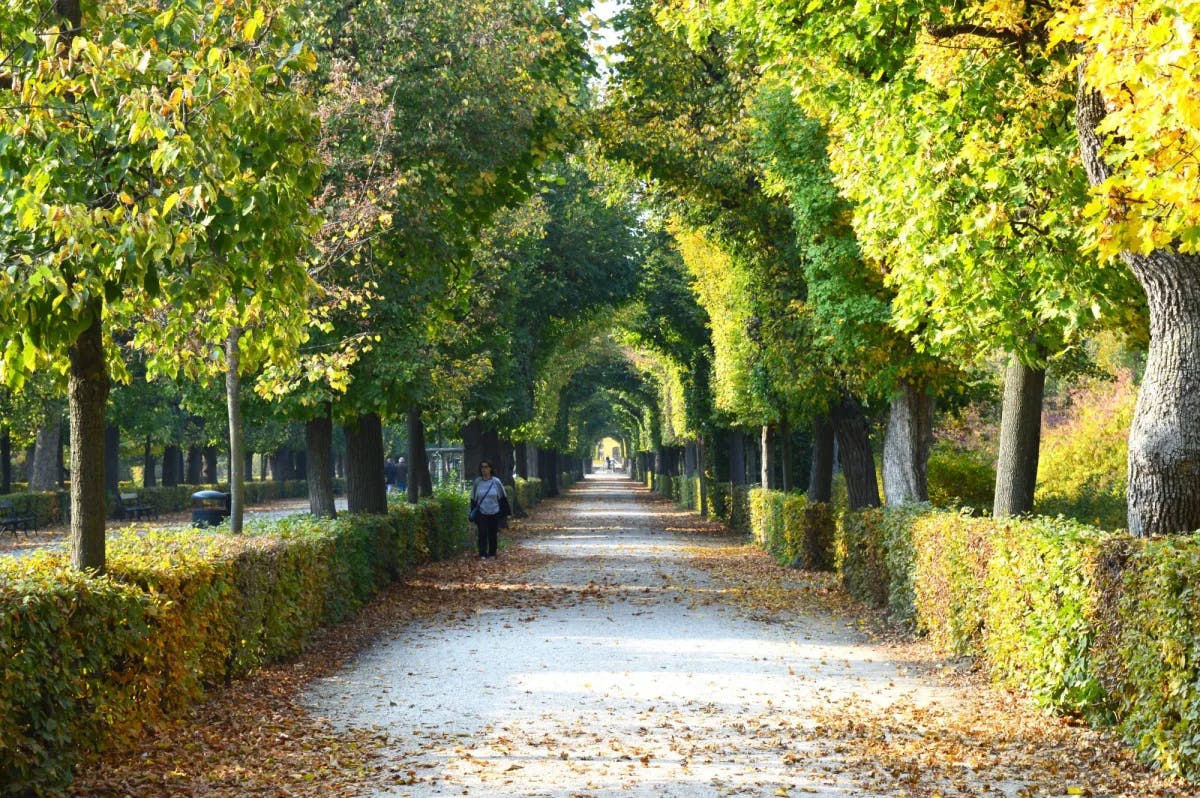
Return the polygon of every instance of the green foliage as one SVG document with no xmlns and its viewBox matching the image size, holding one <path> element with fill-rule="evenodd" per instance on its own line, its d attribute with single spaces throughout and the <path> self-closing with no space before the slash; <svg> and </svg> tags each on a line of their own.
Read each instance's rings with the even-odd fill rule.
<svg viewBox="0 0 1200 798">
<path fill-rule="evenodd" d="M 347 617 L 393 579 L 422 561 L 450 556 L 468 547 L 467 498 L 456 493 L 393 508 L 387 516 L 346 516 L 332 522 L 297 516 L 247 529 L 248 535 L 135 530 L 111 542 L 108 577 L 84 577 L 67 569 L 62 556 L 45 554 L 0 562 L 0 770 L 11 793 L 57 793 L 69 783 L 76 758 L 135 736 L 144 724 L 179 711 L 203 696 L 206 688 L 266 663 L 297 655 L 316 628 Z"/>
<path fill-rule="evenodd" d="M 1094 635 L 1095 569 L 1104 535 L 1096 529 L 1063 520 L 1038 518 L 996 524 L 992 537 L 995 553 L 989 562 L 985 589 L 988 596 L 983 644 L 990 671 L 1000 682 L 1027 690 L 1037 702 L 1063 711 L 1092 712 L 1103 701 L 1103 692 L 1090 660 L 1090 648 Z"/>
<path fill-rule="evenodd" d="M 927 465 L 929 500 L 935 507 L 967 507 L 976 512 L 991 512 L 996 476 L 994 458 L 986 453 L 969 449 L 962 449 L 949 444 L 940 443 L 932 447 Z"/>
<path fill-rule="evenodd" d="M 1062 515 L 1109 530 L 1125 528 L 1127 520 L 1126 494 L 1128 463 L 1128 437 L 1137 397 L 1137 388 L 1127 373 L 1111 383 L 1098 382 L 1082 386 L 1071 392 L 1067 421 L 1043 431 L 1035 507 L 1041 515 Z"/>
<path fill-rule="evenodd" d="M 805 495 L 753 488 L 748 491 L 749 507 L 749 530 L 755 541 L 779 563 L 808 570 L 829 570 L 833 567 L 835 528 L 832 505 L 823 503 L 809 503 Z"/>
<path fill-rule="evenodd" d="M 1111 684 L 1121 730 L 1142 757 L 1165 770 L 1194 780 L 1200 777 L 1200 659 L 1196 654 L 1200 643 L 1200 536 L 1192 535 L 1133 542 L 1113 563 L 1123 566 L 1117 613 L 1097 619 L 1106 626 L 1112 646 L 1099 653 L 1107 683 Z"/>
<path fill-rule="evenodd" d="M 914 554 L 912 575 L 913 619 L 916 628 L 927 635 L 930 642 L 938 651 L 954 656 L 982 655 L 983 634 L 988 597 L 986 586 L 987 566 L 993 554 L 992 534 L 995 524 L 989 519 L 954 512 L 932 511 L 910 518 L 911 546 Z"/>
</svg>

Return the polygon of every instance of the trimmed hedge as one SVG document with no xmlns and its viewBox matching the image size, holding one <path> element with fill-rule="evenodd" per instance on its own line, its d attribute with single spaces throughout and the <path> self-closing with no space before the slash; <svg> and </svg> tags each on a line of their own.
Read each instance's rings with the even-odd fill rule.
<svg viewBox="0 0 1200 798">
<path fill-rule="evenodd" d="M 171 513 L 185 511 L 191 509 L 191 495 L 200 490 L 213 490 L 228 491 L 228 484 L 161 486 L 146 488 L 123 482 L 120 486 L 122 491 L 136 492 L 161 513 Z M 62 520 L 69 505 L 69 492 L 65 491 L 50 492 L 19 492 L 0 496 L 0 500 L 10 500 L 18 512 L 31 512 L 36 514 L 38 526 L 47 526 Z M 284 498 L 308 498 L 307 482 L 303 480 L 287 481 L 249 481 L 245 483 L 247 505 L 259 504 L 269 501 Z M 345 491 L 345 479 L 334 479 L 335 494 L 342 495 Z M 110 514 L 117 512 L 116 506 L 109 506 Z"/>
<path fill-rule="evenodd" d="M 843 514 L 838 541 L 843 582 L 852 594 L 923 633 L 944 654 L 978 656 L 997 682 L 1024 690 L 1038 703 L 1059 712 L 1081 715 L 1098 724 L 1114 724 L 1141 757 L 1168 772 L 1192 779 L 1200 778 L 1200 556 L 1200 534 L 1144 540 L 1058 518 L 989 519 L 917 505 Z"/>
<path fill-rule="evenodd" d="M 65 789 L 79 755 L 118 744 L 136 734 L 146 722 L 175 713 L 202 697 L 207 687 L 244 674 L 259 665 L 298 655 L 315 629 L 345 619 L 392 580 L 421 562 L 446 557 L 468 548 L 467 497 L 446 494 L 411 505 L 392 507 L 386 516 L 344 516 L 332 522 L 301 516 L 249 527 L 245 536 L 143 529 L 109 542 L 108 575 L 93 580 L 68 569 L 64 555 L 47 553 L 0 562 L 0 782 L 6 794 L 53 795 Z"/>
</svg>

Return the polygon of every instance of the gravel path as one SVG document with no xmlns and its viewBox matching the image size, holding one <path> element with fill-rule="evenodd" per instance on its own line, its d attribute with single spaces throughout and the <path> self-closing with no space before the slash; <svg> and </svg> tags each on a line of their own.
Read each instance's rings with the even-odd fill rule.
<svg viewBox="0 0 1200 798">
<path fill-rule="evenodd" d="M 360 655 L 347 669 L 314 684 L 306 700 L 309 710 L 343 728 L 376 727 L 387 737 L 392 783 L 364 796 L 533 796 L 896 795 L 891 787 L 872 792 L 847 766 L 844 747 L 829 744 L 818 717 L 830 706 L 856 706 L 869 713 L 946 711 L 946 687 L 912 675 L 909 663 L 888 660 L 856 630 L 852 619 L 821 613 L 778 619 L 754 617 L 710 571 L 696 566 L 697 556 L 745 541 L 701 526 L 628 480 L 597 476 L 574 488 L 534 536 L 480 567 L 497 569 L 497 589 L 512 592 L 512 601 L 490 602 L 451 617 L 413 623 Z M 503 579 L 504 559 L 532 558 L 544 563 L 513 584 Z M 1016 784 L 992 783 L 988 795 L 1016 795 Z"/>
</svg>

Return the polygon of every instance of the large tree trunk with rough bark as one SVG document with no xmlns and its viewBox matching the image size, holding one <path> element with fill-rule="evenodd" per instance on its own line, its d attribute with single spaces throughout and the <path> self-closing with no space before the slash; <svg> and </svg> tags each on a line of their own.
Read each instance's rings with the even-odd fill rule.
<svg viewBox="0 0 1200 798">
<path fill-rule="evenodd" d="M 30 491 L 55 491 L 59 483 L 59 451 L 62 445 L 61 438 L 62 421 L 57 413 L 51 413 L 44 424 L 37 430 L 33 461 L 28 481 Z"/>
<path fill-rule="evenodd" d="M 928 501 L 927 463 L 933 440 L 933 423 L 934 401 L 932 396 L 909 380 L 902 380 L 891 402 L 883 453 L 883 479 L 886 502 L 891 506 Z"/>
<path fill-rule="evenodd" d="M 379 415 L 365 414 L 357 417 L 343 426 L 347 444 L 347 494 L 348 512 L 355 513 L 386 514 L 387 509 L 382 432 L 382 425 Z"/>
<path fill-rule="evenodd" d="M 873 454 L 870 441 L 869 423 L 859 402 L 848 393 L 844 393 L 833 414 L 843 471 L 846 479 L 850 511 L 872 507 L 877 507 L 881 504 Z"/>
<path fill-rule="evenodd" d="M 1046 371 L 1024 365 L 1014 356 L 1010 360 L 1006 370 L 993 515 L 999 518 L 1032 513 L 1040 449 L 1041 418 Z"/>
<path fill-rule="evenodd" d="M 1145 371 L 1130 429 L 1127 494 L 1129 531 L 1138 536 L 1184 533 L 1200 529 L 1200 430 L 1200 256 L 1180 254 L 1168 249 L 1158 249 L 1146 254 L 1122 253 L 1123 260 L 1145 290 L 1150 314 L 1150 342 Z M 1111 171 L 1103 156 L 1101 140 L 1095 131 L 1106 114 L 1102 97 L 1086 85 L 1080 65 L 1077 101 L 1077 123 L 1083 160 L 1091 185 L 1098 185 L 1108 178 Z"/>
<path fill-rule="evenodd" d="M 420 409 L 414 406 L 407 410 L 408 452 L 408 487 L 407 498 L 409 503 L 417 503 L 422 496 L 432 495 L 431 480 L 426 450 L 425 429 Z"/>
<path fill-rule="evenodd" d="M 105 358 L 102 327 L 102 304 L 93 299 L 84 310 L 90 317 L 90 322 L 69 350 L 69 370 L 68 391 L 70 412 L 71 466 L 71 561 L 74 568 L 102 574 L 105 567 L 105 526 L 107 511 L 104 488 L 106 479 L 104 450 L 105 428 L 105 409 L 110 387 Z"/>
<path fill-rule="evenodd" d="M 240 328 L 234 327 L 228 335 L 226 342 L 226 393 L 229 433 L 229 461 L 230 525 L 232 534 L 240 534 L 243 529 L 245 505 L 245 481 L 244 432 L 242 422 L 240 387 Z"/>
<path fill-rule="evenodd" d="M 822 414 L 813 420 L 812 451 L 809 485 L 807 491 L 807 498 L 809 503 L 828 503 L 832 501 L 832 484 L 833 480 L 835 428 L 830 417 Z"/>
<path fill-rule="evenodd" d="M 326 402 L 324 415 L 310 420 L 306 424 L 306 446 L 310 477 L 308 481 L 308 488 L 310 503 L 310 511 L 313 516 L 332 519 L 336 517 L 335 499 L 333 484 L 333 430 L 330 405 Z"/>
</svg>

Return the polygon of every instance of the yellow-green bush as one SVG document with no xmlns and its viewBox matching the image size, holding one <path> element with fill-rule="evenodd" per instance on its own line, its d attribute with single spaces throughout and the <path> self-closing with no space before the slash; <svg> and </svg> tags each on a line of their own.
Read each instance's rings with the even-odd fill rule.
<svg viewBox="0 0 1200 798">
<path fill-rule="evenodd" d="M 1200 599 L 1200 536 L 1192 535 L 1126 542 L 1124 556 L 1117 559 L 1123 576 L 1115 618 L 1109 615 L 1100 619 L 1111 632 L 1099 647 L 1100 677 L 1109 688 L 1122 733 L 1144 759 L 1194 780 L 1200 779 Z"/>
<path fill-rule="evenodd" d="M 966 507 L 978 512 L 990 512 L 992 508 L 996 473 L 993 458 L 987 453 L 975 450 L 960 449 L 947 444 L 938 444 L 932 448 L 927 465 L 929 502 L 936 507 Z"/>
<path fill-rule="evenodd" d="M 1064 520 L 1038 517 L 1030 519 L 995 522 L 992 537 L 995 552 L 988 564 L 986 589 L 988 596 L 984 627 L 984 649 L 991 673 L 1002 682 L 1027 690 L 1036 702 L 1056 708 L 1087 713 L 1100 710 L 1104 694 L 1090 659 L 1096 596 L 1094 574 L 1105 538 L 1101 530 Z"/>
<path fill-rule="evenodd" d="M 1111 530 L 1123 528 L 1127 525 L 1126 486 L 1127 482 L 1128 437 L 1138 390 L 1127 373 L 1113 383 L 1095 383 L 1074 391 L 1068 418 L 1064 423 L 1049 427 L 1043 433 L 1039 462 L 1035 510 L 1045 515 L 1061 515 Z"/>
<path fill-rule="evenodd" d="M 300 517 L 249 527 L 246 535 L 138 530 L 110 542 L 108 576 L 88 579 L 66 568 L 64 554 L 45 554 L 0 562 L 0 782 L 10 794 L 57 794 L 68 784 L 76 757 L 121 742 L 149 721 L 178 710 L 201 697 L 207 686 L 243 674 L 262 663 L 298 654 L 315 628 L 345 618 L 399 573 L 430 557 L 447 556 L 468 546 L 467 499 L 455 493 L 392 509 L 387 516 L 345 516 L 333 522 Z"/>
<path fill-rule="evenodd" d="M 809 504 L 805 495 L 753 488 L 749 492 L 749 526 L 756 543 L 781 564 L 812 570 L 827 570 L 833 567 L 834 523 L 831 505 L 819 503 Z"/>
<path fill-rule="evenodd" d="M 994 526 L 993 520 L 949 511 L 930 511 L 912 519 L 913 574 L 912 578 L 914 622 L 918 630 L 927 634 L 930 641 L 939 652 L 956 656 L 981 654 L 985 613 L 988 597 L 986 586 L 987 565 L 993 553 L 991 537 Z"/>
<path fill-rule="evenodd" d="M 522 508 L 527 511 L 538 503 L 542 497 L 542 480 L 537 478 L 532 478 L 526 479 L 518 477 L 514 481 L 514 485 L 517 501 Z"/>
</svg>

